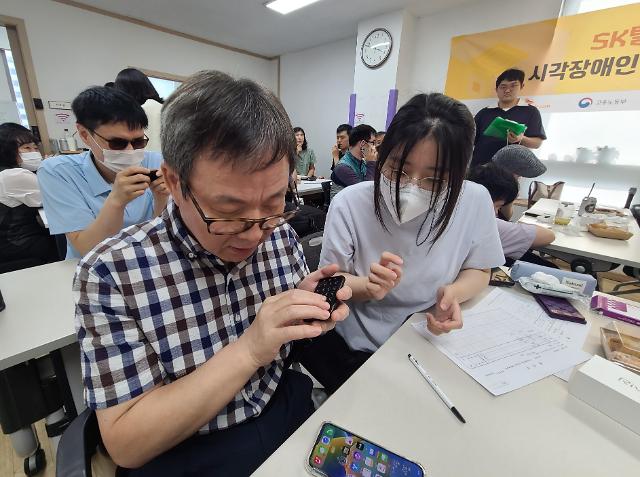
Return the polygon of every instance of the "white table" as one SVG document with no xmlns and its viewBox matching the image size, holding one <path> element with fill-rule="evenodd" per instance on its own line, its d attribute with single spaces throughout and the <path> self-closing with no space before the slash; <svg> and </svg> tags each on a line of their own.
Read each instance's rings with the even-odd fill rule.
<svg viewBox="0 0 640 477">
<path fill-rule="evenodd" d="M 0 274 L 0 287 L 6 306 L 0 314 L 0 370 L 60 350 L 61 356 L 76 409 L 83 409 L 81 370 L 74 322 L 75 308 L 72 293 L 72 282 L 78 260 L 73 259 L 7 273 Z"/>
<path fill-rule="evenodd" d="M 76 336 L 74 324 L 74 303 L 71 290 L 73 278 L 78 260 L 67 260 L 22 270 L 0 274 L 0 288 L 7 308 L 0 313 L 0 370 L 28 360 L 39 357 L 57 349 L 76 342 Z"/>
<path fill-rule="evenodd" d="M 553 376 L 502 396 L 494 397 L 411 328 L 410 323 L 424 319 L 423 315 L 415 315 L 404 325 L 255 472 L 254 476 L 305 476 L 304 464 L 322 422 L 329 420 L 404 456 L 422 462 L 429 477 L 474 476 L 532 476 L 600 476 L 637 475 L 640 469 L 640 436 L 568 394 L 567 383 Z M 409 351 L 428 370 L 467 420 L 467 424 L 460 424 L 406 358 Z M 585 351 L 601 353 L 598 326 L 607 321 L 591 312 L 585 312 L 593 326 L 584 347 Z"/>
<path fill-rule="evenodd" d="M 314 181 L 309 181 L 303 180 L 297 185 L 298 195 L 301 196 L 320 193 L 322 192 L 322 184 L 328 182 L 330 183 L 332 181 L 325 179 L 318 179 Z"/>
<path fill-rule="evenodd" d="M 629 229 L 634 235 L 627 241 L 597 237 L 588 232 L 573 232 L 571 228 L 561 225 L 552 225 L 551 228 L 556 235 L 554 242 L 539 249 L 544 252 L 570 262 L 575 257 L 583 257 L 594 263 L 593 271 L 609 270 L 607 264 L 612 263 L 640 267 L 640 228 L 632 217 L 629 223 Z M 555 215 L 560 201 L 549 199 L 540 199 L 528 212 L 543 214 Z M 549 225 L 538 222 L 536 218 L 524 215 L 519 222 L 545 226 Z M 604 261 L 604 266 L 597 266 Z"/>
</svg>

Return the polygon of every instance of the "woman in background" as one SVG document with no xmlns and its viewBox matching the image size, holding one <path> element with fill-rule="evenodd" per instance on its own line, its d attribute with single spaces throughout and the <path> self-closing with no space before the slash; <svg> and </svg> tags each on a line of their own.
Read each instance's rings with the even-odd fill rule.
<svg viewBox="0 0 640 477">
<path fill-rule="evenodd" d="M 296 159 L 296 170 L 298 175 L 305 176 L 315 176 L 315 167 L 316 159 L 314 151 L 308 148 L 305 131 L 299 127 L 295 127 L 294 132 L 296 143 L 296 148 L 298 157 Z"/>
<path fill-rule="evenodd" d="M 145 131 L 149 141 L 146 147 L 146 151 L 154 151 L 161 152 L 160 132 L 161 120 L 161 110 L 164 100 L 159 95 L 157 91 L 147 76 L 140 71 L 134 68 L 128 68 L 119 72 L 114 83 L 115 87 L 131 95 L 142 107 L 148 119 L 148 126 Z"/>
<path fill-rule="evenodd" d="M 18 263 L 29 259 L 30 267 L 59 260 L 55 240 L 38 222 L 38 208 L 43 206 L 38 181 L 35 173 L 43 160 L 37 145 L 37 140 L 27 128 L 15 123 L 5 123 L 0 126 L 0 260 L 2 264 L 15 261 L 16 267 L 7 269 L 3 266 L 3 272 L 24 267 Z"/>
</svg>

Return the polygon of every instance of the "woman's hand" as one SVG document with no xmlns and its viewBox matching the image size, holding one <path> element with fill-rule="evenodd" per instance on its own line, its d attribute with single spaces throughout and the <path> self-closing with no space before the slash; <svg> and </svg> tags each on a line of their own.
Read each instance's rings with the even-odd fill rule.
<svg viewBox="0 0 640 477">
<path fill-rule="evenodd" d="M 458 300 L 455 295 L 452 286 L 448 285 L 440 288 L 437 295 L 437 300 L 433 314 L 427 312 L 427 327 L 430 332 L 435 335 L 439 335 L 443 333 L 447 333 L 452 330 L 462 328 L 463 324 L 460 306 Z"/>
</svg>

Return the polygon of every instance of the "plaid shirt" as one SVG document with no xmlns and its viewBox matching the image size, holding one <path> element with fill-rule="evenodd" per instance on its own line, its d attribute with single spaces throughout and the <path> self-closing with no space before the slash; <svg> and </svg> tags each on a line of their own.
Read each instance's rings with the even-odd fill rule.
<svg viewBox="0 0 640 477">
<path fill-rule="evenodd" d="M 163 215 L 149 222 L 127 228 L 118 235 L 103 242 L 80 262 L 74 281 L 74 295 L 76 303 L 76 327 L 81 348 L 85 398 L 90 408 L 103 409 L 130 400 L 160 383 L 170 383 L 192 372 L 229 343 L 236 341 L 252 323 L 263 301 L 268 297 L 295 287 L 308 272 L 301 247 L 292 228 L 288 224 L 276 229 L 251 257 L 230 269 L 219 259 L 202 248 L 188 232 L 181 220 L 176 206 L 171 200 Z M 228 405 L 199 432 L 204 433 L 226 428 L 260 414 L 275 391 L 283 372 L 283 363 L 291 346 L 285 345 L 274 362 L 258 370 Z"/>
</svg>

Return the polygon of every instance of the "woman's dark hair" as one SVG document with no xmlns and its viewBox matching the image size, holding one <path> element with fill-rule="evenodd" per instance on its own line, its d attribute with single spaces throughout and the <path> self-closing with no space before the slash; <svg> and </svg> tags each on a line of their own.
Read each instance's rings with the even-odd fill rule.
<svg viewBox="0 0 640 477">
<path fill-rule="evenodd" d="M 300 127 L 294 127 L 293 130 L 294 134 L 300 132 L 302 133 L 304 137 L 304 141 L 302 145 L 302 151 L 307 150 L 308 145 L 307 143 L 306 134 L 304 130 Z"/>
<path fill-rule="evenodd" d="M 83 91 L 72 101 L 72 108 L 77 122 L 92 131 L 104 124 L 109 124 L 121 122 L 125 122 L 130 130 L 148 127 L 148 119 L 142 107 L 128 94 L 118 89 L 101 86 L 94 86 Z"/>
<path fill-rule="evenodd" d="M 37 139 L 30 130 L 19 124 L 7 122 L 0 125 L 0 169 L 4 169 L 18 167 L 19 147 L 25 144 L 34 143 L 38 143 Z"/>
<path fill-rule="evenodd" d="M 374 205 L 376 214 L 383 227 L 387 230 L 381 212 L 381 187 L 382 171 L 387 161 L 391 161 L 396 169 L 403 170 L 408 156 L 414 147 L 421 141 L 427 138 L 433 138 L 437 145 L 437 156 L 433 177 L 446 180 L 446 182 L 438 181 L 434 189 L 429 206 L 429 212 L 433 212 L 439 198 L 444 201 L 444 206 L 437 213 L 424 240 L 419 241 L 426 221 L 421 225 L 415 244 L 422 245 L 436 231 L 430 243 L 435 243 L 445 231 L 455 211 L 472 153 L 475 133 L 475 125 L 473 116 L 465 105 L 458 101 L 439 93 L 415 95 L 398 111 L 387 130 L 384 141 L 379 148 L 375 173 L 374 192 Z M 396 212 L 400 217 L 400 175 L 397 176 L 395 187 Z"/>
<path fill-rule="evenodd" d="M 513 202 L 517 197 L 519 190 L 518 182 L 512 173 L 504 169 L 496 164 L 492 162 L 472 169 L 469 173 L 467 179 L 483 186 L 488 190 L 493 202 L 504 200 L 505 205 Z"/>
<path fill-rule="evenodd" d="M 147 76 L 140 71 L 134 68 L 126 68 L 119 72 L 114 83 L 115 87 L 131 95 L 140 105 L 144 104 L 146 100 L 151 99 L 160 103 L 164 102 Z"/>
</svg>

